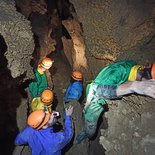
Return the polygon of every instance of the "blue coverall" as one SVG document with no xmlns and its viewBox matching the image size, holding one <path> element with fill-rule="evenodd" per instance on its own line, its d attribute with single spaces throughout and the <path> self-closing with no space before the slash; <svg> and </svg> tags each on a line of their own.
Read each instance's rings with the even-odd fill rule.
<svg viewBox="0 0 155 155">
<path fill-rule="evenodd" d="M 32 150 L 32 155 L 61 155 L 61 149 L 68 143 L 69 143 L 72 137 L 73 133 L 71 122 L 71 118 L 70 116 L 66 116 L 65 121 L 65 131 L 63 132 L 58 132 L 54 133 L 52 128 L 51 128 L 36 130 L 28 126 L 22 131 L 18 134 L 15 140 L 15 144 L 18 145 L 28 144 Z"/>
<path fill-rule="evenodd" d="M 74 81 L 76 82 L 71 83 L 67 88 L 65 95 L 64 100 L 65 101 L 73 99 L 78 100 L 81 98 L 83 89 L 82 82 L 78 81 Z"/>
<path fill-rule="evenodd" d="M 79 104 L 75 102 L 78 102 L 82 95 L 83 88 L 82 83 L 81 81 L 75 81 L 72 83 L 67 87 L 65 95 L 63 99 L 64 109 L 68 107 L 71 105 L 74 107 L 76 106 L 73 104 Z M 63 117 L 65 117 L 65 110 L 64 110 Z M 74 112 L 72 116 L 73 118 L 74 116 Z"/>
</svg>

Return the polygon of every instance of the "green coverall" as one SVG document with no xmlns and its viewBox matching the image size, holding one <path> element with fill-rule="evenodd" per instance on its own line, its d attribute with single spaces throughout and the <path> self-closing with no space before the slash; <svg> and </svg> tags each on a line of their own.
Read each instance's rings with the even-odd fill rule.
<svg viewBox="0 0 155 155">
<path fill-rule="evenodd" d="M 37 70 L 35 67 L 34 71 L 35 77 L 34 81 L 29 84 L 29 89 L 33 98 L 36 97 L 40 97 L 43 90 L 45 90 L 47 87 L 47 81 L 46 74 L 43 72 L 39 71 L 38 67 Z"/>
</svg>

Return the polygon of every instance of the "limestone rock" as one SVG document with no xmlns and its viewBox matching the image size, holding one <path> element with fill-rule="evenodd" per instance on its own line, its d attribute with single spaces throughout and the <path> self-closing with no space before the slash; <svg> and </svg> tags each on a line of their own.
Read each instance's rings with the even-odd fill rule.
<svg viewBox="0 0 155 155">
<path fill-rule="evenodd" d="M 30 65 L 31 55 L 33 51 L 34 45 L 33 39 L 33 35 L 31 31 L 30 23 L 24 17 L 24 16 L 17 12 L 16 9 L 11 1 L 0 0 L 0 10 L 1 14 L 0 19 L 0 33 L 3 37 L 5 41 L 7 46 L 7 50 L 5 54 L 6 57 L 8 61 L 8 63 L 7 67 L 10 69 L 12 77 L 15 78 L 25 73 L 27 79 L 28 78 L 33 77 L 33 75 L 32 70 Z"/>
</svg>

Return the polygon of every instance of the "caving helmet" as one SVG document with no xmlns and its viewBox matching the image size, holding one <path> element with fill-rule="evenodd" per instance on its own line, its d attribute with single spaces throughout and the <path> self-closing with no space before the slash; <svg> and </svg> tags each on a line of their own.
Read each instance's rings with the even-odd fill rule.
<svg viewBox="0 0 155 155">
<path fill-rule="evenodd" d="M 46 69 L 49 69 L 52 65 L 54 61 L 51 59 L 46 57 L 42 59 L 40 66 Z"/>
<path fill-rule="evenodd" d="M 28 125 L 37 130 L 41 129 L 48 121 L 50 118 L 50 113 L 48 111 L 42 110 L 37 110 L 33 112 L 28 116 L 27 123 Z"/>
<path fill-rule="evenodd" d="M 71 76 L 74 80 L 81 81 L 83 80 L 83 76 L 81 72 L 79 71 L 73 71 Z"/>
<path fill-rule="evenodd" d="M 47 106 L 52 104 L 54 98 L 54 94 L 53 91 L 52 91 L 48 89 L 47 89 L 43 91 L 41 95 L 41 100 L 44 104 L 45 105 Z"/>
</svg>

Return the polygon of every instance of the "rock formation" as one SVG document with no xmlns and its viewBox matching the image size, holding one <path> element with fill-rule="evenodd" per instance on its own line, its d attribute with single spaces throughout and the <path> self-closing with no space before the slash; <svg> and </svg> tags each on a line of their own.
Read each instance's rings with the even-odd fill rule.
<svg viewBox="0 0 155 155">
<path fill-rule="evenodd" d="M 29 78 L 33 77 L 33 73 L 30 65 L 30 61 L 32 58 L 32 56 L 31 55 L 34 49 L 34 46 L 33 35 L 31 31 L 30 22 L 22 15 L 16 11 L 15 4 L 9 1 L 1 0 L 0 3 L 1 9 L 0 7 L 1 12 L 0 19 L 0 33 L 3 37 L 7 46 L 7 50 L 5 53 L 8 63 L 7 67 L 10 69 L 12 77 L 15 78 L 23 74 L 27 75 L 26 76 L 26 78 Z"/>
</svg>

